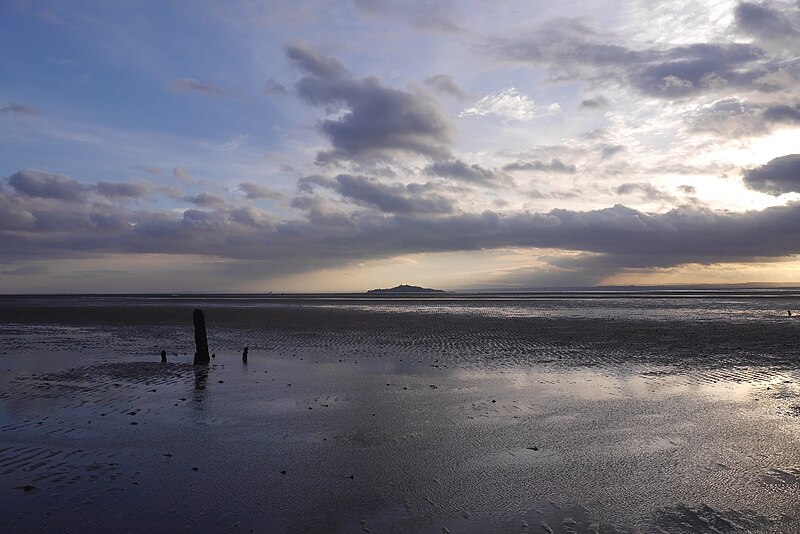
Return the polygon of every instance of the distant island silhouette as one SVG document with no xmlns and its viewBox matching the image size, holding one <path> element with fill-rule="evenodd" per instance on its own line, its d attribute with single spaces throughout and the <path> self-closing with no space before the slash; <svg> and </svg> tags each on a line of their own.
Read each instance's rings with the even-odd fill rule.
<svg viewBox="0 0 800 534">
<path fill-rule="evenodd" d="M 434 289 L 402 284 L 392 288 L 380 288 L 369 290 L 366 293 L 390 293 L 394 294 L 399 293 L 445 293 L 445 290 Z"/>
</svg>

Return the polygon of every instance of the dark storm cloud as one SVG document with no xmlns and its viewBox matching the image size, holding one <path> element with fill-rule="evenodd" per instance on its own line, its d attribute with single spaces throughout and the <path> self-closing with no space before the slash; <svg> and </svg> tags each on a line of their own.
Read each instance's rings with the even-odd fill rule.
<svg viewBox="0 0 800 534">
<path fill-rule="evenodd" d="M 458 180 L 471 183 L 486 185 L 496 185 L 499 183 L 510 183 L 508 177 L 497 171 L 483 167 L 477 164 L 470 165 L 460 160 L 454 160 L 436 162 L 426 167 L 423 172 L 437 176 Z"/>
<path fill-rule="evenodd" d="M 800 34 L 789 19 L 780 11 L 764 4 L 749 2 L 740 2 L 735 9 L 735 22 L 744 32 L 770 40 L 785 37 L 798 37 Z"/>
<path fill-rule="evenodd" d="M 424 80 L 424 83 L 428 86 L 438 91 L 449 95 L 459 100 L 465 100 L 468 96 L 465 91 L 462 90 L 455 81 L 452 76 L 443 74 L 437 74 Z"/>
<path fill-rule="evenodd" d="M 85 187 L 78 182 L 66 176 L 57 174 L 33 170 L 23 170 L 15 173 L 9 177 L 9 183 L 17 192 L 30 197 L 50 198 L 68 201 L 78 201 L 84 196 Z"/>
<path fill-rule="evenodd" d="M 99 181 L 95 186 L 95 191 L 99 194 L 111 199 L 138 198 L 146 196 L 148 192 L 147 187 L 137 184 L 121 182 Z"/>
<path fill-rule="evenodd" d="M 421 194 L 410 185 L 397 184 L 387 185 L 369 177 L 357 175 L 341 174 L 332 179 L 323 177 L 308 177 L 301 180 L 300 187 L 302 191 L 310 191 L 309 185 L 313 184 L 322 186 L 334 190 L 344 197 L 360 205 L 375 208 L 385 213 L 412 214 L 439 214 L 452 212 L 455 208 L 450 200 L 438 194 L 427 192 Z"/>
<path fill-rule="evenodd" d="M 577 172 L 577 167 L 573 164 L 566 164 L 559 159 L 553 158 L 549 163 L 541 160 L 527 161 L 518 161 L 504 166 L 503 169 L 507 171 L 527 171 L 570 174 Z"/>
<path fill-rule="evenodd" d="M 215 86 L 205 83 L 204 83 L 192 78 L 185 77 L 173 81 L 169 86 L 170 89 L 177 92 L 187 92 L 187 91 L 210 95 L 221 96 L 225 94 L 223 90 Z"/>
<path fill-rule="evenodd" d="M 800 192 L 800 153 L 776 158 L 759 167 L 745 171 L 744 176 L 744 183 L 749 188 L 776 196 L 786 193 L 795 192 Z"/>
<path fill-rule="evenodd" d="M 362 260 L 410 253 L 481 250 L 502 247 L 529 247 L 578 251 L 603 256 L 605 264 L 623 268 L 665 267 L 687 263 L 709 263 L 774 259 L 800 253 L 800 202 L 760 210 L 734 213 L 690 204 L 664 213 L 646 213 L 620 205 L 604 209 L 585 211 L 557 209 L 546 212 L 458 213 L 447 198 L 436 198 L 436 189 L 415 189 L 399 184 L 387 185 L 366 177 L 343 174 L 334 178 L 314 177 L 307 185 L 333 191 L 350 202 L 373 209 L 343 210 L 341 204 L 311 193 L 295 198 L 292 204 L 302 210 L 302 216 L 277 222 L 255 207 L 222 205 L 205 209 L 134 211 L 121 204 L 96 203 L 87 198 L 30 196 L 10 187 L 0 187 L 0 245 L 5 261 L 86 256 L 107 252 L 132 253 L 202 254 L 242 260 L 258 260 L 264 268 L 264 275 L 305 271 Z M 777 159 L 747 174 L 749 184 L 772 192 L 797 190 L 799 154 Z"/>
<path fill-rule="evenodd" d="M 4 106 L 0 107 L 0 114 L 13 114 L 34 115 L 38 114 L 38 110 L 35 108 L 30 106 L 14 103 Z"/>
<path fill-rule="evenodd" d="M 318 163 L 336 162 L 341 160 L 362 161 L 374 159 L 389 159 L 394 152 L 414 153 L 433 158 L 448 157 L 451 126 L 437 102 L 422 93 L 414 93 L 386 87 L 375 77 L 354 79 L 338 60 L 322 55 L 304 45 L 291 45 L 286 48 L 287 57 L 306 74 L 295 84 L 298 95 L 311 105 L 340 106 L 345 112 L 336 118 L 321 120 L 320 129 L 331 140 L 332 150 L 318 153 Z"/>
<path fill-rule="evenodd" d="M 559 19 L 547 23 L 529 35 L 510 39 L 504 38 L 495 40 L 494 45 L 500 55 L 511 60 L 548 66 L 556 79 L 584 79 L 593 80 L 610 79 L 627 84 L 646 94 L 667 98 L 675 98 L 727 86 L 751 87 L 768 90 L 776 89 L 758 81 L 764 74 L 777 71 L 781 66 L 780 62 L 768 61 L 762 48 L 746 43 L 699 43 L 673 47 L 634 49 L 621 45 L 608 43 L 608 38 L 577 21 L 569 19 Z"/>
<path fill-rule="evenodd" d="M 638 266 L 668 266 L 691 262 L 746 261 L 753 258 L 778 257 L 800 252 L 800 243 L 796 238 L 800 225 L 800 205 L 781 206 L 758 212 L 733 213 L 692 206 L 675 209 L 663 214 L 648 214 L 618 205 L 610 208 L 583 212 L 557 209 L 546 213 L 518 213 L 505 215 L 489 211 L 478 214 L 466 214 L 424 219 L 405 216 L 357 218 L 354 233 L 339 238 L 337 252 L 351 257 L 381 257 L 403 253 L 489 249 L 500 247 L 537 247 L 585 251 L 619 257 L 621 265 L 636 257 Z"/>
</svg>

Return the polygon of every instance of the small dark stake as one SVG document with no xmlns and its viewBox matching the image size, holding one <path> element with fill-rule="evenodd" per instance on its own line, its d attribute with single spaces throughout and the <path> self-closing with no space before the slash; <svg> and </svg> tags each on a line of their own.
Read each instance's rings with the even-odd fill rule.
<svg viewBox="0 0 800 534">
<path fill-rule="evenodd" d="M 207 336 L 204 315 L 200 309 L 195 309 L 193 313 L 194 326 L 195 330 L 195 336 L 196 350 L 194 358 L 194 365 L 206 365 L 210 363 L 210 358 L 208 348 Z"/>
<path fill-rule="evenodd" d="M 162 350 L 161 353 L 161 362 L 163 363 L 167 363 L 167 354 L 165 350 Z"/>
<path fill-rule="evenodd" d="M 248 353 L 249 347 L 244 347 L 243 351 L 242 358 L 243 363 L 247 363 L 248 359 Z"/>
</svg>

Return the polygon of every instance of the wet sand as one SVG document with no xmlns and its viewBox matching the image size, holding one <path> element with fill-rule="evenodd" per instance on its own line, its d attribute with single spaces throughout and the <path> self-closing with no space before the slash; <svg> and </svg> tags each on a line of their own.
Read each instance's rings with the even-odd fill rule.
<svg viewBox="0 0 800 534">
<path fill-rule="evenodd" d="M 192 366 L 191 303 L 139 306 L 14 304 L 0 310 L 0 525 L 11 532 L 228 530 L 267 532 L 642 532 L 797 532 L 800 528 L 800 376 L 798 323 L 771 314 L 769 302 L 760 316 L 695 317 L 677 304 L 644 316 L 606 302 L 590 313 L 582 306 L 530 306 L 508 311 L 486 303 L 450 308 L 281 305 L 262 307 L 204 305 L 214 358 L 208 370 Z M 250 346 L 247 365 L 241 361 L 241 347 Z M 168 364 L 159 363 L 161 348 L 168 350 Z"/>
</svg>

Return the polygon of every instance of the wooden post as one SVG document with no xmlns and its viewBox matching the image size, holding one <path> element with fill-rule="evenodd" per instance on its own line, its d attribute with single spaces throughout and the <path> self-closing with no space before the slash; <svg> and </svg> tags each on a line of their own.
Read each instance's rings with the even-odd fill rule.
<svg viewBox="0 0 800 534">
<path fill-rule="evenodd" d="M 247 363 L 248 359 L 248 353 L 249 347 L 244 347 L 243 351 L 242 358 L 243 363 Z"/>
<path fill-rule="evenodd" d="M 207 336 L 204 315 L 201 309 L 195 309 L 193 313 L 193 317 L 195 332 L 195 336 L 196 350 L 194 358 L 194 365 L 208 365 L 210 362 L 210 358 L 208 348 Z"/>
<path fill-rule="evenodd" d="M 167 355 L 166 350 L 162 350 L 161 353 L 161 362 L 163 363 L 167 363 Z"/>
</svg>

